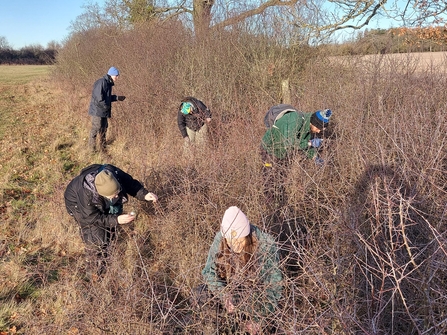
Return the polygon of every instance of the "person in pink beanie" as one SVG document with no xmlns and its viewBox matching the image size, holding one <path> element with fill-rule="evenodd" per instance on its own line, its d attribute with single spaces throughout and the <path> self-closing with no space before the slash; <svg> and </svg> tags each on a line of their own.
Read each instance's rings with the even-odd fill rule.
<svg viewBox="0 0 447 335">
<path fill-rule="evenodd" d="M 251 334 L 264 334 L 273 324 L 272 316 L 282 295 L 282 273 L 279 267 L 279 255 L 277 246 L 272 236 L 262 231 L 257 227 L 251 224 L 245 214 L 237 206 L 231 206 L 225 212 L 221 224 L 220 230 L 216 235 L 209 251 L 206 263 L 202 273 L 206 285 L 204 290 L 209 298 L 217 298 L 227 313 L 240 315 L 239 320 L 243 320 L 242 329 Z"/>
</svg>

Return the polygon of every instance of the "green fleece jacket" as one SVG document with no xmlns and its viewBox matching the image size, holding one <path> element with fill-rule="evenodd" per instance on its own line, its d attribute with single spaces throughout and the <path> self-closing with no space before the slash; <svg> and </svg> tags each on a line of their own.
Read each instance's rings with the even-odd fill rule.
<svg viewBox="0 0 447 335">
<path fill-rule="evenodd" d="M 258 248 L 252 258 L 257 263 L 256 280 L 245 278 L 244 273 L 240 273 L 236 274 L 231 286 L 230 291 L 227 287 L 227 283 L 225 279 L 220 278 L 217 274 L 216 258 L 219 251 L 220 244 L 223 237 L 221 232 L 217 233 L 210 248 L 206 264 L 202 272 L 203 277 L 210 291 L 216 296 L 222 299 L 225 295 L 232 294 L 234 302 L 241 301 L 243 302 L 236 308 L 250 314 L 254 317 L 259 316 L 266 316 L 274 311 L 282 294 L 282 273 L 279 268 L 279 256 L 278 249 L 272 236 L 263 232 L 257 227 L 252 225 L 251 229 L 258 241 Z M 239 281 L 244 288 L 243 291 L 238 291 L 234 284 Z"/>
<path fill-rule="evenodd" d="M 312 113 L 292 112 L 288 112 L 275 122 L 273 126 L 266 131 L 262 139 L 262 146 L 269 154 L 274 156 L 279 159 L 283 159 L 291 152 L 297 149 L 302 150 L 308 158 L 314 158 L 317 153 L 315 148 L 309 147 L 308 143 L 311 138 L 310 125 L 310 120 Z"/>
</svg>

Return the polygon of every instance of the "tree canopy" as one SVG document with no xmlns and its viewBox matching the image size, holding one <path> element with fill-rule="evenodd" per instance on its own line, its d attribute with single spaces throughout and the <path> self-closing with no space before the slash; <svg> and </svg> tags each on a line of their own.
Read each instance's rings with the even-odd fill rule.
<svg viewBox="0 0 447 335">
<path fill-rule="evenodd" d="M 168 0 L 164 1 L 146 0 L 106 0 L 103 8 L 96 4 L 92 4 L 85 7 L 86 11 L 72 24 L 72 31 L 82 31 L 96 26 L 111 25 L 121 28 L 127 28 L 156 19 L 161 20 L 177 17 L 188 24 L 198 37 L 202 37 L 214 29 L 228 28 L 242 24 L 259 32 L 285 31 L 295 33 L 308 40 L 312 38 L 323 38 L 329 36 L 336 31 L 347 29 L 360 29 L 369 25 L 373 19 L 384 18 L 391 20 L 398 25 L 410 27 L 444 23 L 447 5 L 445 1 L 394 0 L 390 1 L 386 0 L 311 0 L 307 1 L 297 0 L 234 1 L 230 2 L 222 0 Z M 261 27 L 258 22 L 264 23 Z"/>
</svg>

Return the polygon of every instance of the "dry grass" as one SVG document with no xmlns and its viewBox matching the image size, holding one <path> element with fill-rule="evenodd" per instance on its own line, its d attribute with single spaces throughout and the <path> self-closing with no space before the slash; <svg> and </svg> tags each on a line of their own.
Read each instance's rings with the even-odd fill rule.
<svg viewBox="0 0 447 335">
<path fill-rule="evenodd" d="M 231 205 L 241 206 L 253 223 L 275 234 L 282 249 L 285 292 L 280 308 L 273 316 L 278 327 L 286 334 L 440 334 L 446 331 L 445 207 L 447 202 L 445 170 L 447 165 L 444 83 L 435 77 L 438 72 L 400 74 L 380 69 L 380 60 L 372 60 L 369 71 L 360 71 L 355 62 L 341 66 L 316 57 L 291 79 L 293 104 L 306 111 L 329 107 L 334 110 L 333 135 L 322 153 L 328 164 L 321 169 L 297 158 L 291 165 L 279 206 L 264 200 L 259 143 L 263 132 L 262 117 L 270 105 L 276 101 L 280 78 L 294 68 L 272 74 L 264 64 L 280 67 L 298 54 L 286 55 L 267 48 L 256 53 L 256 44 L 214 41 L 209 54 L 180 47 L 181 34 L 171 36 L 164 31 L 136 37 L 124 35 L 113 58 L 94 62 L 89 51 L 109 55 L 110 41 L 94 40 L 76 46 L 84 52 L 81 60 L 75 54 L 61 55 L 60 70 L 72 70 L 69 62 L 80 62 L 83 73 L 70 73 L 70 81 L 62 82 L 45 79 L 18 86 L 3 86 L 1 93 L 2 124 L 0 180 L 1 204 L 1 229 L 0 330 L 8 333 L 37 334 L 220 334 L 236 325 L 232 316 L 192 308 L 188 300 L 193 289 L 202 282 L 200 274 L 209 247 L 225 209 Z M 132 174 L 160 196 L 159 208 L 132 200 L 125 210 L 135 209 L 140 213 L 134 226 L 123 228 L 109 272 L 101 282 L 85 281 L 81 244 L 76 227 L 63 208 L 63 191 L 70 179 L 89 163 L 111 162 Z M 88 107 L 91 85 L 112 62 L 123 72 L 114 90 L 129 97 L 114 109 L 111 126 L 110 156 L 88 154 L 85 140 L 89 130 Z M 179 97 L 190 89 L 210 106 L 214 114 L 211 130 L 211 146 L 197 153 L 194 162 L 183 156 L 175 116 Z M 141 54 L 141 40 L 146 40 L 158 53 Z M 402 69 L 404 61 L 395 64 Z"/>
</svg>

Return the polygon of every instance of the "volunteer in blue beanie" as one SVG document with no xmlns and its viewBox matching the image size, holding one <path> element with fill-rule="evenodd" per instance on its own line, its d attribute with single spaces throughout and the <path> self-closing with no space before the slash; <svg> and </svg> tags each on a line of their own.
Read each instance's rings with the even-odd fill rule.
<svg viewBox="0 0 447 335">
<path fill-rule="evenodd" d="M 318 167 L 324 166 L 324 160 L 320 157 L 319 152 L 323 144 L 324 130 L 328 127 L 330 118 L 333 112 L 329 109 L 319 110 L 315 112 L 302 112 L 290 105 L 284 104 L 271 107 L 265 116 L 264 123 L 267 129 L 262 139 L 261 146 L 261 158 L 263 162 L 264 193 L 267 204 L 277 209 L 287 204 L 287 192 L 285 192 L 285 181 L 288 174 L 288 166 L 295 154 L 303 156 L 303 158 L 312 159 Z"/>
<path fill-rule="evenodd" d="M 106 134 L 108 126 L 108 119 L 111 118 L 111 112 L 112 102 L 125 100 L 125 96 L 112 95 L 112 89 L 120 74 L 119 70 L 115 67 L 111 66 L 106 75 L 96 81 L 93 86 L 91 100 L 88 113 L 91 117 L 92 123 L 88 144 L 90 149 L 94 152 L 97 150 L 96 141 L 99 134 L 99 149 L 104 152 L 106 148 Z"/>
<path fill-rule="evenodd" d="M 333 112 L 329 109 L 321 110 L 314 112 L 303 112 L 297 111 L 292 105 L 280 105 L 271 107 L 265 118 L 271 118 L 271 121 L 265 122 L 267 129 L 262 139 L 261 150 L 262 156 L 265 166 L 271 166 L 276 162 L 284 161 L 288 159 L 291 154 L 298 150 L 303 152 L 307 158 L 314 159 L 317 165 L 322 165 L 323 161 L 318 155 L 318 151 L 323 143 L 323 138 L 324 130 L 328 127 L 330 118 Z"/>
</svg>

